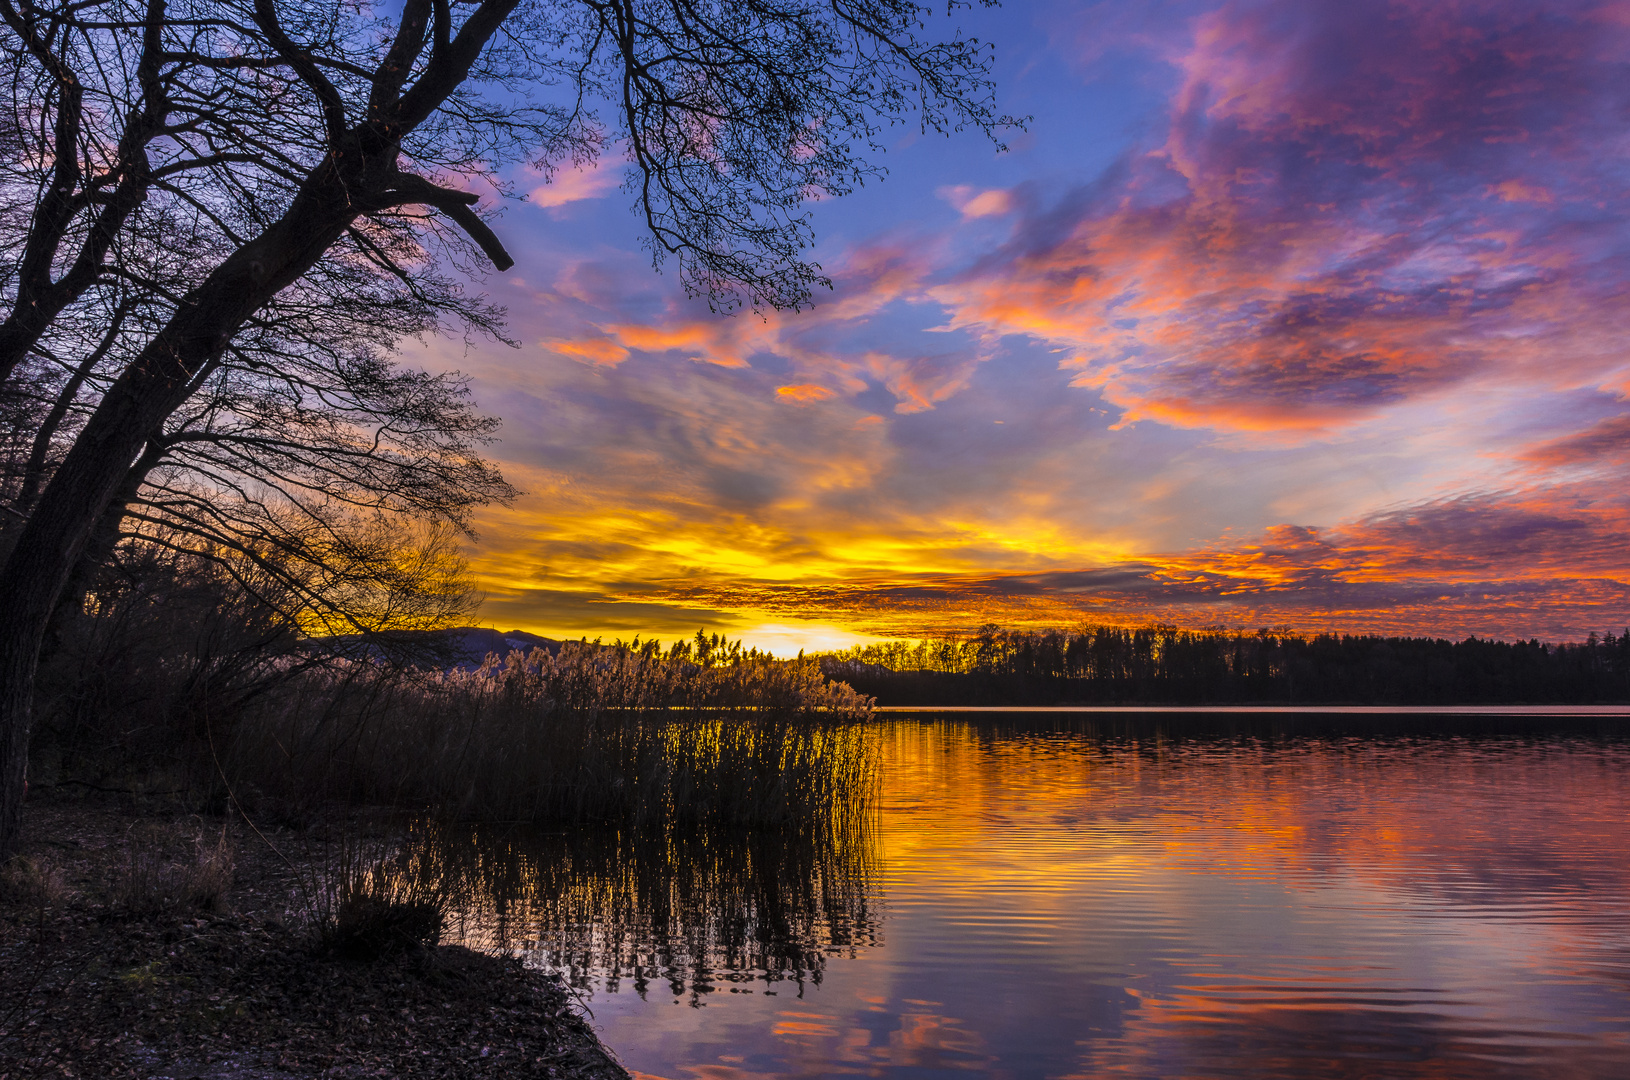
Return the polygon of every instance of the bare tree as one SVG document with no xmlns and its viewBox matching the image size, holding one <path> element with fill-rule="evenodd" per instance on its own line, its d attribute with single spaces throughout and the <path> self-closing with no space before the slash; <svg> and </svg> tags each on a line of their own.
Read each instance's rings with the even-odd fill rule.
<svg viewBox="0 0 1630 1080">
<path fill-rule="evenodd" d="M 631 188 L 657 263 L 673 258 L 686 288 L 722 307 L 799 307 L 824 280 L 810 260 L 809 197 L 842 194 L 878 171 L 869 158 L 884 127 L 914 113 L 926 128 L 997 130 L 983 44 L 923 37 L 928 9 L 906 0 L 410 0 L 391 18 L 342 0 L 0 0 L 10 102 L 0 126 L 0 230 L 5 234 L 0 372 L 26 438 L 12 439 L 17 476 L 0 586 L 0 851 L 15 838 L 40 641 L 78 563 L 128 518 L 253 551 L 243 536 L 273 537 L 290 507 L 318 526 L 340 512 L 405 509 L 461 523 L 471 505 L 508 492 L 475 452 L 486 433 L 455 378 L 399 371 L 387 358 L 403 334 L 497 332 L 500 314 L 464 291 L 463 274 L 481 258 L 502 271 L 513 261 L 481 212 L 481 194 L 506 195 L 505 166 L 588 161 L 611 143 L 629 150 Z"/>
</svg>

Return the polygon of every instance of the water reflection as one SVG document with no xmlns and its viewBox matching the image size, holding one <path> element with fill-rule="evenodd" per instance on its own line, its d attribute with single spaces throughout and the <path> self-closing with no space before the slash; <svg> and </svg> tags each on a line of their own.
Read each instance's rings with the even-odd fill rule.
<svg viewBox="0 0 1630 1080">
<path fill-rule="evenodd" d="M 1341 730 L 1326 719 L 1314 735 L 1281 718 L 1256 722 L 1221 721 L 994 723 L 900 721 L 876 729 L 883 761 L 874 819 L 843 835 L 646 838 L 576 833 L 508 839 L 486 857 L 496 883 L 478 922 L 491 943 L 513 946 L 588 989 L 602 1035 L 638 1073 L 670 1080 L 851 1075 L 882 1077 L 1621 1077 L 1630 1054 L 1630 861 L 1625 855 L 1630 746 L 1611 729 L 1424 723 Z"/>
<path fill-rule="evenodd" d="M 1547 732 L 1391 736 L 1351 733 L 1312 738 L 1270 730 L 1219 732 L 1198 721 L 1134 733 L 1092 725 L 1039 728 L 950 724 L 898 725 L 889 735 L 882 834 L 891 914 L 892 984 L 902 999 L 924 982 L 941 986 L 942 1013 L 974 1019 L 1001 1001 L 1002 1022 L 980 1024 L 991 1058 L 971 1067 L 991 1075 L 1282 1076 L 1619 1076 L 1630 1024 L 1625 796 L 1630 793 L 1630 759 L 1622 742 Z M 980 970 L 975 993 L 932 975 L 969 964 Z M 895 1054 L 882 1073 L 913 1067 Z"/>
<path fill-rule="evenodd" d="M 454 937 L 488 950 L 518 952 L 584 990 L 699 1001 L 716 992 L 802 993 L 806 985 L 818 985 L 831 957 L 849 956 L 878 942 L 877 875 L 868 821 L 860 817 L 807 829 L 742 830 L 723 827 L 633 831 L 579 827 L 557 832 L 478 830 L 444 841 L 449 858 L 465 858 L 470 881 Z"/>
</svg>

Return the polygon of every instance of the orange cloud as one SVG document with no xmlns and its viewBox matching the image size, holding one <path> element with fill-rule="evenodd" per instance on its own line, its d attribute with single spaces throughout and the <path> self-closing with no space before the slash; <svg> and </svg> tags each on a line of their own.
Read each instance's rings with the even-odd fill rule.
<svg viewBox="0 0 1630 1080">
<path fill-rule="evenodd" d="M 790 615 L 813 612 L 874 636 L 906 636 L 970 630 L 984 623 L 1038 627 L 1165 622 L 1186 626 L 1291 624 L 1300 630 L 1517 637 L 1540 635 L 1563 641 L 1630 623 L 1630 551 L 1621 541 L 1630 529 L 1630 506 L 1623 500 L 1580 503 L 1581 490 L 1452 498 L 1393 510 L 1329 529 L 1274 525 L 1255 538 L 1101 563 L 1089 569 L 1019 572 L 855 573 L 846 580 L 779 582 L 746 579 L 652 583 L 644 597 L 666 603 Z"/>
<path fill-rule="evenodd" d="M 867 339 L 871 321 L 893 303 L 931 303 L 923 287 L 931 265 L 922 250 L 878 242 L 850 251 L 834 269 L 835 295 L 807 312 L 772 312 L 736 318 L 701 313 L 694 304 L 670 300 L 657 315 L 638 322 L 624 318 L 597 319 L 574 343 L 553 346 L 560 352 L 602 364 L 621 362 L 631 350 L 651 353 L 674 352 L 721 367 L 747 370 L 757 356 L 772 357 L 788 366 L 803 380 L 790 386 L 825 387 L 832 395 L 857 393 L 878 384 L 897 398 L 897 413 L 926 411 L 964 388 L 987 352 L 965 349 L 902 357 L 874 347 L 855 346 L 853 338 Z M 573 266 L 558 285 L 562 294 L 603 311 L 620 301 L 605 273 Z"/>
<path fill-rule="evenodd" d="M 778 397 L 800 405 L 806 405 L 828 400 L 836 396 L 835 392 L 825 387 L 813 384 L 780 386 L 776 391 Z"/>
<path fill-rule="evenodd" d="M 557 352 L 598 365 L 614 366 L 626 359 L 629 354 L 627 349 L 608 338 L 601 337 L 570 341 L 546 343 Z"/>
<path fill-rule="evenodd" d="M 725 322 L 721 320 L 714 322 L 691 321 L 668 326 L 632 324 L 611 325 L 606 328 L 623 346 L 644 351 L 678 351 L 717 365 L 727 367 L 747 367 L 746 355 L 752 351 L 757 335 L 740 332 L 739 321 Z"/>
</svg>

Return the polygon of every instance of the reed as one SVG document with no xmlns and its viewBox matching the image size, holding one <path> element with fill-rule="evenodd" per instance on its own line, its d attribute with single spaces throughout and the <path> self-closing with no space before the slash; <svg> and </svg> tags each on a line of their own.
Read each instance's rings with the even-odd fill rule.
<svg viewBox="0 0 1630 1080">
<path fill-rule="evenodd" d="M 864 804 L 875 767 L 875 752 L 866 727 L 872 702 L 841 683 L 828 682 L 814 660 L 778 661 L 737 651 L 716 665 L 649 645 L 574 643 L 552 655 L 543 649 L 491 658 L 477 670 L 440 673 L 388 672 L 367 661 L 343 662 L 305 675 L 237 727 L 225 755 L 241 788 L 283 800 L 314 799 L 427 810 L 443 817 L 491 821 L 611 821 L 637 825 L 684 822 L 782 825 L 855 812 Z"/>
</svg>

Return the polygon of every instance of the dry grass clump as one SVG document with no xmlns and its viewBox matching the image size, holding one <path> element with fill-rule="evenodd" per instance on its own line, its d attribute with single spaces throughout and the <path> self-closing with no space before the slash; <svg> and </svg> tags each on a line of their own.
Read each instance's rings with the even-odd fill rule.
<svg viewBox="0 0 1630 1080">
<path fill-rule="evenodd" d="M 0 901 L 34 907 L 47 907 L 57 904 L 67 896 L 67 884 L 60 869 L 27 856 L 17 855 L 0 865 Z"/>
<path fill-rule="evenodd" d="M 148 915 L 187 910 L 224 911 L 234 875 L 234 851 L 225 827 L 212 843 L 202 831 L 193 838 L 192 851 L 178 858 L 171 855 L 165 842 L 167 831 L 149 824 L 132 829 L 124 857 L 116 868 L 110 887 L 110 905 L 129 914 Z"/>
<path fill-rule="evenodd" d="M 377 805 L 430 808 L 453 817 L 478 820 L 671 822 L 683 820 L 754 824 L 806 821 L 863 804 L 875 766 L 875 751 L 862 723 L 870 717 L 871 700 L 825 678 L 814 660 L 780 661 L 735 650 L 722 662 L 700 662 L 692 653 L 635 645 L 566 644 L 555 656 L 542 649 L 489 659 L 479 670 L 384 675 L 371 663 L 341 664 L 310 674 L 274 712 L 242 725 L 228 756 L 246 788 L 283 799 L 319 798 Z"/>
</svg>

